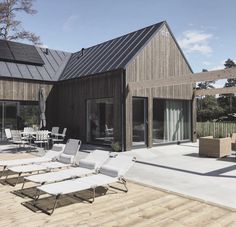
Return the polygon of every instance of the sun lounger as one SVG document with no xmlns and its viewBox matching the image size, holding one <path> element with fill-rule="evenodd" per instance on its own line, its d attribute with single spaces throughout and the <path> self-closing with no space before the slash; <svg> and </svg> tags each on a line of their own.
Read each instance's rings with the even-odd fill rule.
<svg viewBox="0 0 236 227">
<path fill-rule="evenodd" d="M 106 151 L 96 150 L 87 155 L 83 160 L 82 158 L 79 162 L 79 166 L 54 172 L 40 174 L 24 177 L 24 181 L 22 186 L 22 190 L 24 188 L 25 182 L 29 181 L 32 182 L 37 183 L 42 185 L 45 184 L 61 181 L 69 179 L 76 178 L 88 175 L 89 174 L 96 173 L 100 167 L 109 157 L 109 152 Z"/>
<path fill-rule="evenodd" d="M 52 149 L 46 152 L 44 156 L 32 158 L 20 159 L 10 160 L 6 160 L 0 161 L 0 166 L 4 167 L 3 168 L 2 173 L 0 177 L 1 178 L 4 174 L 7 169 L 14 166 L 26 165 L 28 164 L 39 163 L 48 162 L 52 160 L 54 158 L 60 155 L 60 153 L 62 153 L 65 147 L 65 145 L 63 144 L 56 144 L 54 145 L 53 145 Z"/>
<path fill-rule="evenodd" d="M 126 185 L 126 181 L 124 175 L 133 164 L 133 157 L 127 156 L 120 154 L 116 158 L 112 158 L 107 161 L 100 169 L 99 174 L 89 176 L 77 179 L 68 180 L 51 184 L 49 184 L 37 187 L 37 191 L 35 197 L 34 204 L 37 208 L 37 201 L 40 197 L 40 193 L 43 192 L 55 196 L 54 204 L 51 212 L 43 210 L 45 212 L 51 215 L 56 207 L 59 198 L 62 195 L 73 193 L 89 189 L 92 189 L 93 194 L 92 197 L 92 201 L 88 200 L 89 202 L 93 202 L 95 198 L 95 191 L 97 187 L 102 186 L 108 186 L 112 183 L 119 182 L 123 184 L 126 190 L 119 189 L 128 193 L 128 189 Z"/>
<path fill-rule="evenodd" d="M 68 167 L 74 164 L 76 160 L 78 151 L 79 151 L 81 145 L 81 141 L 79 140 L 73 139 L 69 139 L 62 153 L 58 156 L 57 156 L 55 160 L 50 162 L 38 163 L 27 165 L 9 167 L 8 169 L 13 172 L 18 174 L 18 177 L 16 182 L 13 186 L 17 184 L 19 179 L 22 174 L 37 172 L 42 171 L 50 171 L 54 169 L 63 168 Z M 5 181 L 7 180 L 8 176 L 8 174 L 7 173 Z"/>
</svg>

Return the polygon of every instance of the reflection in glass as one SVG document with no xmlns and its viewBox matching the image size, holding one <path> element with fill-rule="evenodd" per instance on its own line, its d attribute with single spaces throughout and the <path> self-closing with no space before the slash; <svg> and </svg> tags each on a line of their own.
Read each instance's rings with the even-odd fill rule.
<svg viewBox="0 0 236 227">
<path fill-rule="evenodd" d="M 113 123 L 113 99 L 111 98 L 105 98 L 103 99 L 96 99 L 88 100 L 87 103 L 87 141 L 91 143 L 106 144 L 111 144 L 113 141 L 114 134 Z"/>
<path fill-rule="evenodd" d="M 34 105 L 30 103 L 23 103 L 25 104 L 21 104 L 20 107 L 19 115 L 17 117 L 17 128 L 21 130 L 25 127 L 33 127 L 38 126 L 39 122 L 39 109 L 38 104 Z"/>
<path fill-rule="evenodd" d="M 24 127 L 32 127 L 39 124 L 39 119 L 38 102 L 17 102 L 5 101 L 1 101 L 0 104 L 0 140 L 2 140 L 6 139 L 5 136 L 5 129 L 8 128 L 12 130 L 23 130 Z"/>
<path fill-rule="evenodd" d="M 153 101 L 153 143 L 155 144 L 172 142 L 177 141 L 181 141 L 190 140 L 191 121 L 190 110 L 190 101 L 171 100 L 155 99 Z"/>
<path fill-rule="evenodd" d="M 142 146 L 146 144 L 146 121 L 146 99 L 142 98 L 133 98 L 132 106 L 133 114 L 133 146 L 137 146 L 141 145 Z"/>
</svg>

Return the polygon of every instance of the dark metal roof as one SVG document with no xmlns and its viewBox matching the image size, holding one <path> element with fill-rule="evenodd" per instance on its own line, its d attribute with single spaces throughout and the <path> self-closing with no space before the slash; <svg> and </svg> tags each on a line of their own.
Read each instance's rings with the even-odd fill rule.
<svg viewBox="0 0 236 227">
<path fill-rule="evenodd" d="M 22 62 L 17 61 L 13 62 L 7 59 L 3 60 L 0 59 L 0 77 L 11 78 L 29 79 L 33 80 L 48 81 L 57 81 L 62 73 L 67 63 L 70 58 L 71 54 L 66 52 L 49 49 L 47 54 L 45 48 L 41 48 L 36 46 L 28 45 L 35 48 L 35 50 L 40 58 L 44 64 L 42 65 L 30 64 L 32 63 L 22 61 Z M 16 43 L 19 51 L 20 52 L 16 53 L 17 58 L 28 60 L 29 55 L 24 55 L 25 45 L 26 44 Z M 6 53 L 5 58 L 9 58 L 12 56 L 8 54 L 7 49 L 0 45 L 0 53 L 3 49 Z M 34 56 L 31 55 L 31 61 L 35 60 Z M 39 57 L 36 57 L 36 62 Z M 29 54 L 32 52 L 28 52 Z"/>
<path fill-rule="evenodd" d="M 66 67 L 59 80 L 64 80 L 76 78 L 83 76 L 96 74 L 117 69 L 124 68 L 127 64 L 139 51 L 159 29 L 165 22 L 161 22 L 150 26 L 131 33 L 125 35 L 105 42 L 72 54 L 72 55 Z"/>
</svg>

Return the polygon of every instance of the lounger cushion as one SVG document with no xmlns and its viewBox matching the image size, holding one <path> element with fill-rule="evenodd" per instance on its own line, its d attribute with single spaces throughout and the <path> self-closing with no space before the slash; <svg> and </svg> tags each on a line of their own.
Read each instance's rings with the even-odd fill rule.
<svg viewBox="0 0 236 227">
<path fill-rule="evenodd" d="M 61 154 L 59 155 L 61 156 L 58 156 L 57 160 L 60 162 L 68 164 L 73 163 L 74 157 L 75 156 L 69 155 L 63 153 Z"/>
<path fill-rule="evenodd" d="M 118 177 L 119 175 L 119 169 L 112 167 L 114 166 L 107 165 L 103 165 L 100 170 L 100 173 L 108 176 L 114 177 Z"/>
<path fill-rule="evenodd" d="M 79 166 L 84 168 L 91 169 L 95 169 L 97 167 L 97 163 L 96 162 L 91 160 L 81 159 L 79 162 Z"/>
<path fill-rule="evenodd" d="M 74 155 L 76 154 L 78 150 L 80 145 L 80 141 L 75 139 L 69 139 L 69 140 L 66 145 L 64 150 L 63 153 L 69 155 Z"/>
<path fill-rule="evenodd" d="M 54 144 L 51 150 L 60 152 L 63 151 L 63 150 L 65 146 L 64 144 Z"/>
</svg>

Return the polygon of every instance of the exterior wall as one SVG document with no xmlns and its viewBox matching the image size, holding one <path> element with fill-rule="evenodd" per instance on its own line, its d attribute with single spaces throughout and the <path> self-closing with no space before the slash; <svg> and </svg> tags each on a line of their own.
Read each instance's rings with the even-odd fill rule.
<svg viewBox="0 0 236 227">
<path fill-rule="evenodd" d="M 192 100 L 193 90 L 193 85 L 189 84 L 171 85 L 163 87 L 147 88 L 129 88 L 128 84 L 131 82 L 149 81 L 161 79 L 167 79 L 180 77 L 192 73 L 190 68 L 183 56 L 166 25 L 164 25 L 160 30 L 147 44 L 130 63 L 126 66 L 126 84 L 128 88 L 126 99 L 126 150 L 130 150 L 132 146 L 132 96 L 148 97 L 148 147 L 152 147 L 152 123 L 153 97 L 173 99 L 179 99 Z"/>
<path fill-rule="evenodd" d="M 48 122 L 50 122 L 50 127 L 53 126 L 67 127 L 68 131 L 67 136 L 71 138 L 77 138 L 81 139 L 83 143 L 86 142 L 86 119 L 87 113 L 86 102 L 88 99 L 109 98 L 113 97 L 114 105 L 114 136 L 115 141 L 121 141 L 121 82 L 121 71 L 114 71 L 116 72 L 105 73 L 102 75 L 95 75 L 82 78 L 59 82 L 55 85 L 49 97 L 47 102 L 48 116 Z"/>
<path fill-rule="evenodd" d="M 8 79 L 10 78 L 6 79 L 1 79 L 0 82 L 0 100 L 24 101 L 38 101 L 38 92 L 40 87 L 44 87 L 45 88 L 45 92 L 47 96 L 49 95 L 53 86 L 53 84 L 51 83 L 31 81 L 20 80 Z"/>
</svg>

